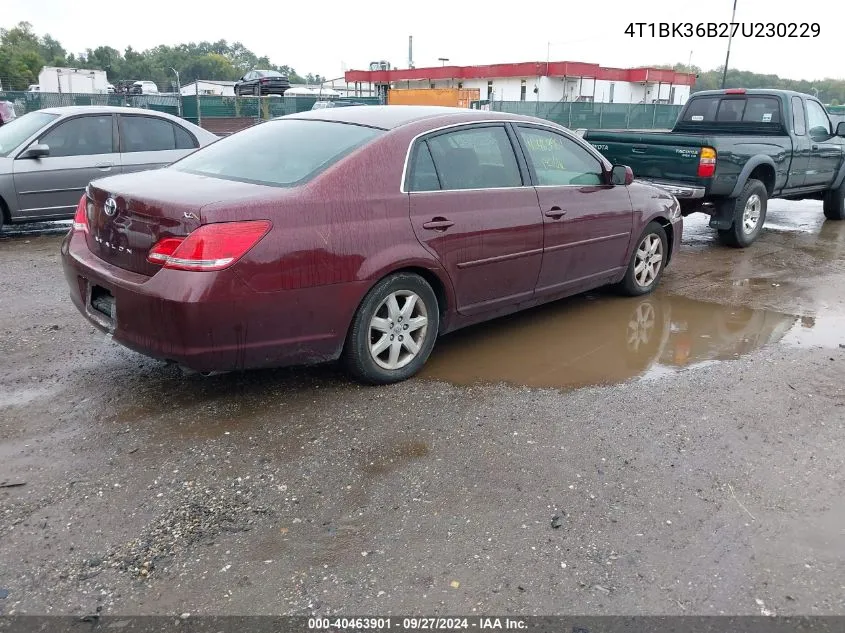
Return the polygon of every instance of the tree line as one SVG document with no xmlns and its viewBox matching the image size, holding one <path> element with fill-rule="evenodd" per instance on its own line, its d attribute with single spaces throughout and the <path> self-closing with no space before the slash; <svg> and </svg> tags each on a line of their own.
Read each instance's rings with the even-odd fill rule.
<svg viewBox="0 0 845 633">
<path fill-rule="evenodd" d="M 0 29 L 0 81 L 4 90 L 26 90 L 29 85 L 38 83 L 38 75 L 43 66 L 52 66 L 104 70 L 112 84 L 125 80 L 150 80 L 155 82 L 162 91 L 175 91 L 176 77 L 171 68 L 179 72 L 181 84 L 185 85 L 198 79 L 234 81 L 253 69 L 276 70 L 287 75 L 291 83 L 317 84 L 326 79 L 318 74 L 299 75 L 291 66 L 274 64 L 265 56 L 259 56 L 239 42 L 230 43 L 226 41 L 189 43 L 172 46 L 161 45 L 141 52 L 129 46 L 122 52 L 108 46 L 101 46 L 78 53 L 70 53 L 50 34 L 38 36 L 29 22 L 22 22 L 10 29 Z"/>
<path fill-rule="evenodd" d="M 814 81 L 782 78 L 775 74 L 761 74 L 729 68 L 724 88 L 743 88 L 750 89 L 763 88 L 792 90 L 816 96 L 821 102 L 830 105 L 839 105 L 845 103 L 845 80 L 828 78 Z M 695 72 L 698 76 L 692 92 L 704 90 L 721 89 L 724 70 L 724 65 L 710 71 L 704 71 L 699 67 L 694 65 L 690 67 L 684 64 L 678 63 L 673 66 L 669 65 L 658 65 L 659 68 L 670 68 L 678 72 Z"/>
</svg>

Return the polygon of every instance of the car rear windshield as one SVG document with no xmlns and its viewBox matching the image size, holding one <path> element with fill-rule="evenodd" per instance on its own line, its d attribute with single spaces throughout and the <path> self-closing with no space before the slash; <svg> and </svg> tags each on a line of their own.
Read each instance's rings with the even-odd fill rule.
<svg viewBox="0 0 845 633">
<path fill-rule="evenodd" d="M 683 114 L 682 123 L 690 125 L 699 124 L 718 124 L 727 123 L 781 126 L 780 104 L 777 98 L 768 96 L 747 96 L 721 95 L 719 96 L 692 98 Z"/>
<path fill-rule="evenodd" d="M 6 157 L 31 136 L 35 134 L 42 128 L 58 117 L 58 115 L 39 112 L 32 112 L 15 119 L 0 127 L 0 157 Z"/>
<path fill-rule="evenodd" d="M 225 179 L 273 186 L 292 187 L 306 182 L 359 147 L 383 133 L 383 130 L 345 123 L 288 119 L 281 119 L 260 124 L 220 140 L 173 164 L 172 169 Z"/>
</svg>

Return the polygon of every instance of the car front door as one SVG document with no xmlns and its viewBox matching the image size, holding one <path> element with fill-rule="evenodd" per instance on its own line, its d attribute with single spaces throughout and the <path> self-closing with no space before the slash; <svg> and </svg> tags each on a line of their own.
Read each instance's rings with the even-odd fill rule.
<svg viewBox="0 0 845 633">
<path fill-rule="evenodd" d="M 15 187 L 20 211 L 18 217 L 36 219 L 56 219 L 72 217 L 81 196 L 90 181 L 120 171 L 120 156 L 116 151 L 114 115 L 110 114 L 79 116 L 62 120 L 49 129 L 33 143 L 48 145 L 49 155 L 39 158 L 16 158 L 13 166 Z"/>
<path fill-rule="evenodd" d="M 516 128 L 538 196 L 544 224 L 544 253 L 536 292 L 546 294 L 575 292 L 580 289 L 599 285 L 625 267 L 627 250 L 631 237 L 633 218 L 632 205 L 626 186 L 609 184 L 609 176 L 600 158 L 574 138 L 555 130 L 530 124 L 518 124 Z"/>
<path fill-rule="evenodd" d="M 514 304 L 532 297 L 542 259 L 543 226 L 536 195 L 528 180 L 527 171 L 519 164 L 512 136 L 505 124 L 474 124 L 438 132 L 418 139 L 412 149 L 406 188 L 409 192 L 411 221 L 419 241 L 438 258 L 451 278 L 456 295 L 457 311 L 464 314 L 474 314 Z"/>
<path fill-rule="evenodd" d="M 843 139 L 834 135 L 830 120 L 823 106 L 818 102 L 812 99 L 806 99 L 808 126 L 808 132 L 811 144 L 810 151 L 809 168 L 805 181 L 805 185 L 826 188 L 832 184 L 843 160 Z"/>
<path fill-rule="evenodd" d="M 198 147 L 196 139 L 180 126 L 164 118 L 140 115 L 128 115 L 120 114 L 120 143 L 122 168 L 124 172 L 141 171 L 165 166 L 183 157 Z"/>
</svg>

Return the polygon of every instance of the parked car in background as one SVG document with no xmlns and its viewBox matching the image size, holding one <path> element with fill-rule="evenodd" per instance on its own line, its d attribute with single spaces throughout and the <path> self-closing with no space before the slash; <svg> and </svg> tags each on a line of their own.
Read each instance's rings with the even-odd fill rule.
<svg viewBox="0 0 845 633">
<path fill-rule="evenodd" d="M 10 122 L 17 117 L 16 115 L 13 103 L 5 100 L 0 100 L 0 126 Z"/>
<path fill-rule="evenodd" d="M 28 86 L 28 92 L 40 92 L 40 86 L 37 84 L 33 84 Z"/>
<path fill-rule="evenodd" d="M 803 199 L 822 199 L 825 217 L 845 221 L 845 121 L 834 125 L 823 105 L 811 95 L 782 90 L 729 90 L 696 92 L 688 100 L 671 132 L 633 132 L 589 130 L 583 136 L 610 160 L 629 163 L 638 178 L 648 179 L 664 187 L 679 198 L 685 215 L 699 211 L 710 214 L 710 226 L 717 229 L 721 242 L 734 247 L 748 247 L 761 233 L 766 217 L 768 200 L 772 198 Z"/>
<path fill-rule="evenodd" d="M 129 89 L 129 94 L 137 95 L 144 94 L 159 94 L 159 90 L 156 84 L 151 81 L 135 81 Z"/>
<path fill-rule="evenodd" d="M 609 163 L 594 148 L 556 124 L 525 116 L 440 107 L 365 106 L 311 111 L 274 119 L 229 136 L 162 170 L 95 180 L 80 200 L 72 230 L 62 244 L 63 263 L 72 301 L 86 318 L 126 347 L 200 371 L 230 370 L 341 359 L 354 378 L 371 383 L 390 383 L 413 376 L 425 362 L 440 333 L 611 283 L 630 296 L 653 291 L 683 234 L 678 200 L 658 187 L 634 182 L 630 168 Z"/>
<path fill-rule="evenodd" d="M 32 111 L 0 127 L 0 226 L 5 222 L 52 220 L 72 218 L 80 196 L 90 181 L 103 176 L 161 167 L 181 158 L 198 148 L 217 140 L 216 136 L 184 120 L 168 114 L 144 109 L 102 106 L 72 106 Z"/>
<path fill-rule="evenodd" d="M 290 83 L 287 76 L 275 70 L 254 70 L 247 73 L 235 83 L 234 90 L 237 96 L 249 95 L 260 96 L 271 94 L 283 95 L 285 91 L 290 88 Z"/>
</svg>

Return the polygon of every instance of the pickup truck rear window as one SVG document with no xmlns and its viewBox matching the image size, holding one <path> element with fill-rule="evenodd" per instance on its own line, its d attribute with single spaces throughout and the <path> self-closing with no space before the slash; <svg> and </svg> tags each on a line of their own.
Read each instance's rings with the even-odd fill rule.
<svg viewBox="0 0 845 633">
<path fill-rule="evenodd" d="M 780 125 L 781 121 L 780 106 L 779 102 L 775 97 L 759 96 L 738 97 L 732 95 L 726 96 L 701 97 L 691 100 L 684 114 L 682 121 L 686 123 L 746 123 Z"/>
</svg>

